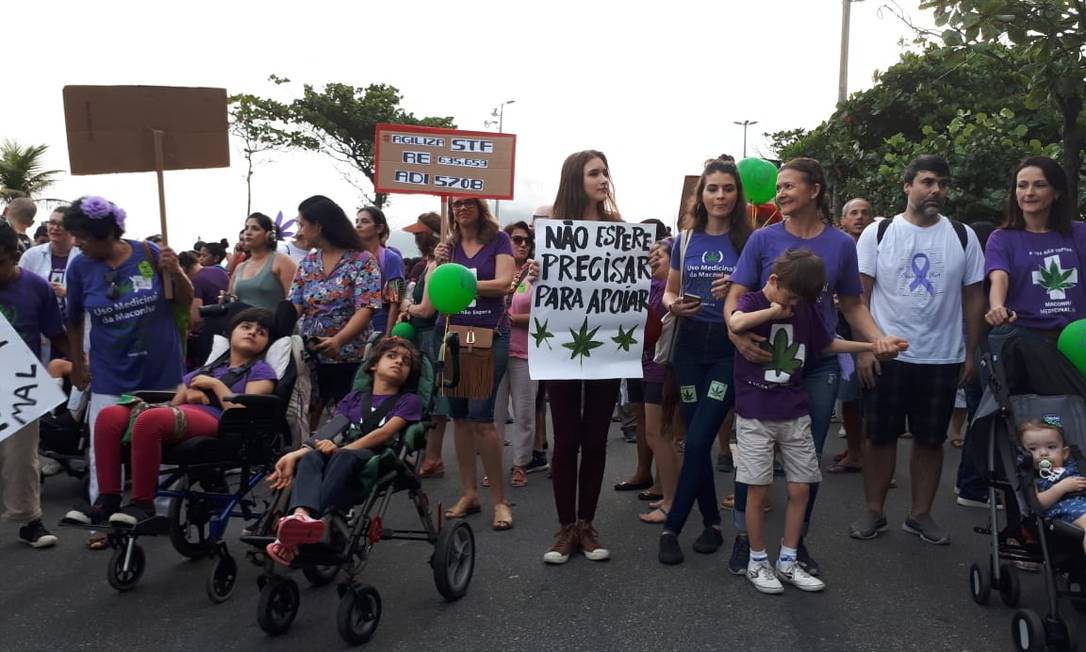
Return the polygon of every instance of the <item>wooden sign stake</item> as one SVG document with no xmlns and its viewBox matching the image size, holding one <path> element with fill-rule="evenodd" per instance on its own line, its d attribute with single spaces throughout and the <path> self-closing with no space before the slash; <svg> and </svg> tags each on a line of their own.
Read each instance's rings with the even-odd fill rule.
<svg viewBox="0 0 1086 652">
<path fill-rule="evenodd" d="M 164 155 L 163 148 L 164 132 L 160 130 L 153 130 L 155 169 L 157 180 L 160 217 L 160 229 L 163 246 L 168 246 L 168 241 L 164 187 Z M 170 275 L 163 273 L 163 289 L 164 297 L 168 300 L 172 299 L 174 294 L 173 282 Z"/>
</svg>

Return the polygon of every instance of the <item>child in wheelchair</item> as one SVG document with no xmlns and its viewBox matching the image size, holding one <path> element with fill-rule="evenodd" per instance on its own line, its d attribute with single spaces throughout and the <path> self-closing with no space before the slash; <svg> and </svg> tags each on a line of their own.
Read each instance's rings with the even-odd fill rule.
<svg viewBox="0 0 1086 652">
<path fill-rule="evenodd" d="M 132 526 L 145 519 L 155 516 L 154 500 L 159 477 L 163 448 L 194 437 L 213 437 L 217 435 L 222 412 L 236 406 L 226 398 L 234 394 L 271 394 L 278 379 L 276 373 L 262 358 L 269 347 L 273 316 L 267 309 L 251 308 L 236 315 L 228 331 L 229 351 L 209 364 L 186 374 L 171 401 L 163 405 L 151 405 L 135 400 L 105 408 L 98 417 L 94 444 L 97 461 L 96 470 L 100 494 L 94 505 L 70 511 L 62 522 L 71 524 L 88 525 L 108 522 L 113 525 Z M 129 504 L 122 508 L 122 450 L 125 443 L 130 443 L 132 492 Z"/>
<path fill-rule="evenodd" d="M 319 519 L 337 509 L 348 509 L 355 501 L 355 479 L 368 460 L 388 442 L 409 425 L 422 419 L 422 406 L 418 395 L 404 391 L 415 384 L 420 371 L 420 356 L 413 344 L 399 337 L 386 337 L 376 344 L 364 371 L 371 376 L 371 389 L 367 391 L 354 390 L 338 403 L 331 428 L 324 428 L 304 443 L 302 447 L 281 457 L 267 480 L 273 489 L 280 490 L 293 486 L 288 515 L 281 519 L 276 529 L 276 540 L 266 547 L 268 555 L 277 562 L 289 566 L 293 561 L 299 545 L 319 542 L 325 534 L 325 522 Z M 354 425 L 341 432 L 347 423 Z"/>
<path fill-rule="evenodd" d="M 1045 510 L 1045 517 L 1066 521 L 1086 530 L 1086 478 L 1082 474 L 1067 445 L 1062 426 L 1048 418 L 1040 420 L 1031 420 L 1024 423 L 1019 430 L 1021 444 L 1032 456 L 1038 473 L 1037 486 L 1037 497 L 1040 504 Z"/>
</svg>

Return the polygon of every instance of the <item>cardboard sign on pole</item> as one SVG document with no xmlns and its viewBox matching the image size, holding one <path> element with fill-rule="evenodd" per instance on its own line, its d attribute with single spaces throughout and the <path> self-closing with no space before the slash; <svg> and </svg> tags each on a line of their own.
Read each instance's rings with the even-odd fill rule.
<svg viewBox="0 0 1086 652">
<path fill-rule="evenodd" d="M 158 177 L 161 230 L 165 242 L 167 233 L 162 172 L 168 170 L 226 167 L 230 166 L 226 89 L 141 86 L 66 86 L 63 90 L 65 117 L 71 173 L 77 175 L 156 171 Z"/>
<path fill-rule="evenodd" d="M 698 175 L 686 175 L 684 178 L 682 193 L 679 208 L 677 225 L 681 231 L 683 225 L 681 223 L 683 217 L 689 209 L 693 206 L 695 199 L 694 195 L 700 178 Z"/>
<path fill-rule="evenodd" d="M 375 135 L 375 190 L 380 193 L 411 193 L 444 196 L 450 195 L 497 199 L 513 199 L 516 136 L 511 134 L 456 130 L 406 125 L 378 124 Z"/>
<path fill-rule="evenodd" d="M 41 417 L 67 399 L 54 379 L 49 376 L 45 365 L 38 360 L 6 317 L 0 315 L 0 442 L 28 424 Z"/>
</svg>

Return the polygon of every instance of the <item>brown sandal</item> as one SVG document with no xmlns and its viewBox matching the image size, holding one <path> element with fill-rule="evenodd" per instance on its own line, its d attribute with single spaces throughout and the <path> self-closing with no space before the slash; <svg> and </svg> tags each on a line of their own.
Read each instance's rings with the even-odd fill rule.
<svg viewBox="0 0 1086 652">
<path fill-rule="evenodd" d="M 506 502 L 494 504 L 494 520 L 491 527 L 496 531 L 502 531 L 512 529 L 513 525 L 512 513 L 509 504 Z"/>
<path fill-rule="evenodd" d="M 525 487 L 528 482 L 526 471 L 523 467 L 515 466 L 511 469 L 510 478 L 510 486 L 517 488 Z"/>
<path fill-rule="evenodd" d="M 473 502 L 466 497 L 461 497 L 452 507 L 445 512 L 445 517 L 451 519 L 463 518 L 469 515 L 481 512 L 481 505 L 477 500 Z"/>
<path fill-rule="evenodd" d="M 87 549 L 95 551 L 107 549 L 109 547 L 107 535 L 100 533 L 96 533 L 91 535 L 86 544 Z"/>
</svg>

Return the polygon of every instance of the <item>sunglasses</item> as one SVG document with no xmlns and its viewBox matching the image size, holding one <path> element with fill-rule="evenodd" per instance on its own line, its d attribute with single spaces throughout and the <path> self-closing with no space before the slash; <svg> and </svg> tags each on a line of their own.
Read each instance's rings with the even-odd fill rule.
<svg viewBox="0 0 1086 652">
<path fill-rule="evenodd" d="M 104 278 L 109 285 L 106 295 L 112 302 L 116 300 L 121 296 L 120 288 L 117 282 L 118 275 L 118 271 L 114 270 L 106 273 Z"/>
<path fill-rule="evenodd" d="M 451 205 L 454 210 L 458 209 L 462 209 L 466 208 L 470 206 L 477 206 L 475 200 L 457 200 L 453 201 Z"/>
<path fill-rule="evenodd" d="M 529 237 L 523 236 L 512 236 L 511 238 L 512 242 L 516 245 L 521 246 L 533 243 L 533 239 Z"/>
</svg>

